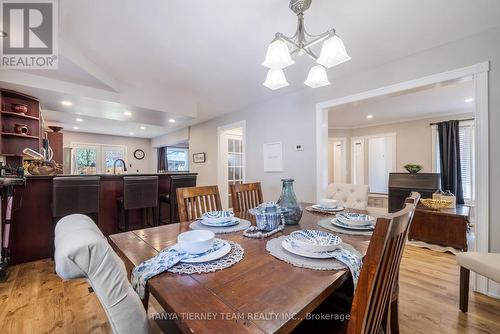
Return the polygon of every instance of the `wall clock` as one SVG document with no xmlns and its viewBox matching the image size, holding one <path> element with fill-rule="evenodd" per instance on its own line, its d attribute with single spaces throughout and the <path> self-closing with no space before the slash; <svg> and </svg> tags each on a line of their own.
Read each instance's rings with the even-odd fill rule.
<svg viewBox="0 0 500 334">
<path fill-rule="evenodd" d="M 141 149 L 136 149 L 133 154 L 136 159 L 138 160 L 142 160 L 145 156 L 145 152 Z"/>
</svg>

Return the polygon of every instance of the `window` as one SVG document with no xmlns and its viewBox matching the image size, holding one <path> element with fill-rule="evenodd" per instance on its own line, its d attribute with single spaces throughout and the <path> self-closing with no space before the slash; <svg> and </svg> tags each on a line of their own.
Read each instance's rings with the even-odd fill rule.
<svg viewBox="0 0 500 334">
<path fill-rule="evenodd" d="M 228 168 L 228 189 L 230 189 L 231 184 L 240 184 L 244 182 L 243 149 L 243 141 L 241 136 L 228 136 L 227 142 L 228 146 L 227 148 Z M 232 206 L 231 193 L 228 190 L 228 204 L 231 209 Z"/>
<path fill-rule="evenodd" d="M 189 171 L 189 152 L 188 148 L 171 147 L 167 147 L 166 160 L 167 158 L 167 171 Z"/>
<path fill-rule="evenodd" d="M 72 174 L 77 174 L 84 175 L 105 173 L 108 174 L 113 173 L 114 162 L 119 159 L 125 160 L 126 154 L 126 147 L 119 145 L 84 144 L 80 143 L 72 143 L 73 152 L 72 157 L 72 166 L 71 170 Z M 117 171 L 123 172 L 123 165 L 121 164 L 117 166 Z"/>
</svg>

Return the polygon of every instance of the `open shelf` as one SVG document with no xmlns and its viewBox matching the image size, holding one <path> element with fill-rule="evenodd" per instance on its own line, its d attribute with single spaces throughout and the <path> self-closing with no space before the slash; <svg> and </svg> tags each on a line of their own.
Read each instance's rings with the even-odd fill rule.
<svg viewBox="0 0 500 334">
<path fill-rule="evenodd" d="M 6 132 L 2 132 L 2 135 L 5 136 L 13 136 L 23 138 L 31 139 L 35 139 L 39 140 L 39 137 L 37 136 L 27 135 L 14 133 Z"/>
<path fill-rule="evenodd" d="M 5 115 L 5 116 L 21 118 L 28 119 L 39 120 L 39 118 L 37 117 L 24 114 L 17 113 L 13 112 L 5 111 L 1 111 L 1 114 Z"/>
</svg>

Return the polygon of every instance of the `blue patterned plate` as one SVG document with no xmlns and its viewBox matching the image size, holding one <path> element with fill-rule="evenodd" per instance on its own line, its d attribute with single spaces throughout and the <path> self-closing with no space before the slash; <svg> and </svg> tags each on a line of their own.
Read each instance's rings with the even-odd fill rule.
<svg viewBox="0 0 500 334">
<path fill-rule="evenodd" d="M 234 217 L 234 213 L 231 211 L 209 211 L 211 212 L 206 212 L 202 214 L 200 218 L 206 221 L 213 223 L 217 223 L 226 222 L 230 220 Z"/>
<path fill-rule="evenodd" d="M 353 225 L 347 224 L 340 220 L 336 218 L 335 218 L 331 220 L 331 224 L 337 227 L 338 227 L 349 230 L 372 231 L 374 230 L 374 225 Z"/>
<path fill-rule="evenodd" d="M 236 225 L 240 223 L 240 219 L 235 217 L 233 218 L 229 218 L 228 220 L 219 222 L 215 222 L 209 221 L 205 219 L 201 219 L 200 222 L 201 224 L 212 227 L 227 227 Z"/>
<path fill-rule="evenodd" d="M 318 204 L 315 204 L 311 207 L 315 210 L 321 212 L 334 213 L 342 211 L 343 211 L 346 209 L 342 206 L 338 206 L 334 208 L 330 208 L 322 207 L 322 206 Z"/>
<path fill-rule="evenodd" d="M 309 258 L 322 259 L 326 259 L 333 258 L 335 250 L 334 251 L 316 252 L 310 252 L 305 250 L 301 248 L 293 241 L 288 237 L 282 241 L 282 247 L 287 251 L 293 254 Z"/>
<path fill-rule="evenodd" d="M 340 213 L 336 215 L 337 220 L 341 221 L 343 223 L 349 226 L 370 226 L 374 225 L 375 221 L 375 218 L 371 216 L 365 214 L 357 213 Z"/>
<path fill-rule="evenodd" d="M 180 261 L 186 263 L 199 263 L 213 261 L 219 259 L 223 257 L 229 253 L 231 249 L 231 245 L 227 241 L 220 239 L 215 238 L 213 243 L 211 247 L 207 252 L 200 254 L 195 254 L 189 255 L 189 257 Z M 178 249 L 178 244 L 173 247 Z"/>
<path fill-rule="evenodd" d="M 341 238 L 337 236 L 327 232 L 316 230 L 299 230 L 293 232 L 289 235 L 289 239 L 294 242 L 297 246 L 306 251 L 311 252 L 318 252 L 331 251 L 336 249 L 342 242 Z"/>
</svg>

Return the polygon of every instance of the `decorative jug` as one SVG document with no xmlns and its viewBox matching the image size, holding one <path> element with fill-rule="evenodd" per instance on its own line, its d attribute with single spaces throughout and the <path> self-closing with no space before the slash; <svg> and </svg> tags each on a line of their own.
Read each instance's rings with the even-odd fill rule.
<svg viewBox="0 0 500 334">
<path fill-rule="evenodd" d="M 279 199 L 277 203 L 281 207 L 284 217 L 286 225 L 293 225 L 298 224 L 301 218 L 302 214 L 302 209 L 297 201 L 293 188 L 294 179 L 282 179 L 282 191 Z"/>
</svg>

